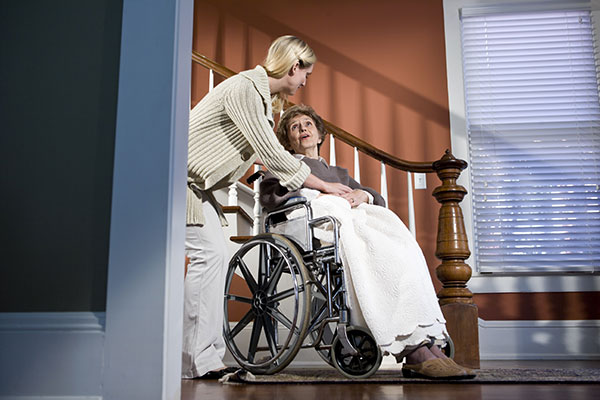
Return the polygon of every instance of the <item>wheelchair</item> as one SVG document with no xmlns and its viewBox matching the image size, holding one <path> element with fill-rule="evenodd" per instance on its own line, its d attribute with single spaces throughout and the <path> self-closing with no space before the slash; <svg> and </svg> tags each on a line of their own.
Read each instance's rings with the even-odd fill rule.
<svg viewBox="0 0 600 400">
<path fill-rule="evenodd" d="M 313 218 L 311 209 L 305 198 L 292 198 L 282 206 L 266 214 L 264 220 L 264 232 L 245 242 L 232 257 L 227 271 L 224 297 L 224 338 L 229 351 L 241 367 L 255 374 L 273 374 L 281 371 L 292 361 L 300 349 L 314 348 L 322 359 L 345 376 L 351 378 L 365 378 L 374 374 L 382 363 L 382 352 L 368 329 L 351 324 L 347 298 L 345 273 L 340 260 L 338 222 L 332 217 Z M 329 223 L 334 236 L 332 243 L 323 243 L 314 237 L 314 228 Z"/>
</svg>

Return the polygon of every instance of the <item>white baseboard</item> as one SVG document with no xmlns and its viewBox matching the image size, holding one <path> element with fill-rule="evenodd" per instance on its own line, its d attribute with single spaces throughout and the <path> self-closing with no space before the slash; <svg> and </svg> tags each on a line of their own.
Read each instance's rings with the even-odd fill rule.
<svg viewBox="0 0 600 400">
<path fill-rule="evenodd" d="M 486 321 L 479 319 L 479 330 L 480 356 L 481 360 L 583 360 L 600 359 L 600 320 L 571 320 L 549 321 Z"/>
<path fill-rule="evenodd" d="M 0 399 L 17 399 L 21 400 L 36 399 L 102 399 L 102 373 L 104 338 L 104 313 L 82 312 L 53 312 L 51 313 L 0 313 L 0 389 Z"/>
<path fill-rule="evenodd" d="M 480 360 L 589 360 L 600 359 L 600 320 L 522 321 L 486 321 L 479 319 Z M 321 368 L 327 366 L 314 349 L 302 349 L 291 363 L 289 367 L 302 368 Z M 385 357 L 381 367 L 393 369 L 399 367 L 393 357 Z M 248 326 L 239 334 L 243 340 L 249 341 L 252 326 Z M 225 357 L 225 364 L 230 365 L 238 365 L 228 351 Z"/>
<path fill-rule="evenodd" d="M 102 400 L 102 396 L 0 396 L 0 400 Z"/>
</svg>

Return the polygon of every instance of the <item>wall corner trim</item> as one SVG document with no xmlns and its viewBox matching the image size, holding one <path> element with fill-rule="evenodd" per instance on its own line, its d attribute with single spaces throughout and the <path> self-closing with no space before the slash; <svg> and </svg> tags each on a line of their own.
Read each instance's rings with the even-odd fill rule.
<svg viewBox="0 0 600 400">
<path fill-rule="evenodd" d="M 0 390 L 0 399 L 102 399 L 102 373 L 104 342 L 105 316 L 103 312 L 34 312 L 30 313 L 0 313 Z"/>
<path fill-rule="evenodd" d="M 22 332 L 29 331 L 70 331 L 103 332 L 105 327 L 105 312 L 37 312 L 25 313 L 19 312 L 17 313 L 0 313 L 0 333 L 14 331 L 18 331 Z"/>
</svg>

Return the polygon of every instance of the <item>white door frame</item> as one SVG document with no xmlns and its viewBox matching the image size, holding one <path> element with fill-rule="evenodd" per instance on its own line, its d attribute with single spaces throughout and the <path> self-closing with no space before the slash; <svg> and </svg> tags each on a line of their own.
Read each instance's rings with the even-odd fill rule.
<svg viewBox="0 0 600 400">
<path fill-rule="evenodd" d="M 108 274 L 103 386 L 103 399 L 179 399 L 180 391 L 184 258 L 186 169 L 190 92 L 193 15 L 193 0 L 167 0 L 154 2 L 123 0 L 123 13 L 119 81 Z"/>
</svg>

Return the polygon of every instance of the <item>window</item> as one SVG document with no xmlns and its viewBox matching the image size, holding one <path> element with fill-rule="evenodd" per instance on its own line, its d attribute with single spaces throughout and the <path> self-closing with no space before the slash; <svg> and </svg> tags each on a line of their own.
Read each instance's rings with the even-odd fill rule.
<svg viewBox="0 0 600 400">
<path fill-rule="evenodd" d="M 593 271 L 600 266 L 600 108 L 590 11 L 546 11 L 481 14 L 469 15 L 469 10 L 462 10 L 462 48 L 467 127 L 470 161 L 475 260 L 479 272 L 526 272 Z"/>
<path fill-rule="evenodd" d="M 472 257 L 466 262 L 473 267 L 473 276 L 467 285 L 475 293 L 509 292 L 600 291 L 600 206 L 598 185 L 600 181 L 600 113 L 598 105 L 598 75 L 594 52 L 598 41 L 593 35 L 600 19 L 589 1 L 544 0 L 529 3 L 521 0 L 444 0 L 444 15 L 452 150 L 455 156 L 469 161 L 469 167 L 461 176 L 458 183 L 466 187 L 469 193 L 462 204 Z M 569 50 L 561 53 L 570 69 L 560 71 L 558 60 L 536 62 L 535 57 L 566 44 Z M 549 14 L 562 15 L 562 33 L 551 35 L 543 25 L 529 26 L 536 18 L 552 18 Z M 500 27 L 491 28 L 494 23 L 507 25 L 514 25 L 498 38 Z M 543 83 L 549 85 L 554 97 L 539 87 Z M 563 99 L 556 98 L 560 89 L 555 85 L 563 85 Z M 480 37 L 467 42 L 478 28 Z M 526 211 L 529 205 L 529 214 L 516 214 L 514 209 Z M 507 93 L 498 94 L 498 87 L 503 87 Z M 465 40 L 465 56 L 463 60 L 463 40 Z M 523 56 L 532 58 L 524 62 Z"/>
</svg>

